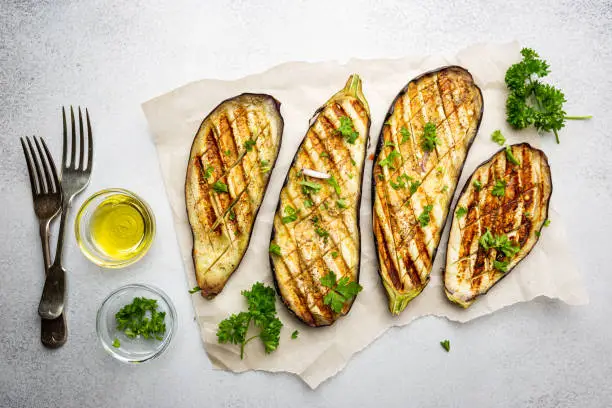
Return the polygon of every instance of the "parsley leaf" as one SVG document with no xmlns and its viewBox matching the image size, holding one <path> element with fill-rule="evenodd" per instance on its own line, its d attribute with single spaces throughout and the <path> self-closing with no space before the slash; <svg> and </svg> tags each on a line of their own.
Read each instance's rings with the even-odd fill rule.
<svg viewBox="0 0 612 408">
<path fill-rule="evenodd" d="M 334 259 L 337 258 L 338 254 L 338 252 L 335 251 L 331 252 L 332 259 L 333 257 Z"/>
<path fill-rule="evenodd" d="M 327 179 L 328 183 L 329 184 L 333 187 L 337 195 L 339 195 L 341 194 L 341 190 L 339 185 L 337 181 L 333 175 L 331 177 Z"/>
<path fill-rule="evenodd" d="M 389 141 L 385 141 L 384 144 L 385 147 L 394 147 L 397 145 L 394 143 Z"/>
<path fill-rule="evenodd" d="M 313 201 L 309 199 L 305 199 L 303 202 L 304 207 L 306 208 L 310 208 L 314 205 Z"/>
<path fill-rule="evenodd" d="M 304 194 L 317 193 L 319 192 L 322 187 L 321 184 L 314 182 L 304 181 L 300 181 L 298 184 L 302 186 L 302 191 Z"/>
<path fill-rule="evenodd" d="M 460 206 L 456 211 L 456 214 L 457 218 L 461 218 L 467 214 L 468 210 L 464 207 Z"/>
<path fill-rule="evenodd" d="M 393 149 L 386 158 L 380 160 L 378 164 L 382 167 L 388 166 L 390 169 L 395 169 L 393 163 L 395 159 L 401 157 L 401 154 L 396 150 L 398 149 Z"/>
<path fill-rule="evenodd" d="M 502 146 L 505 144 L 506 140 L 500 130 L 495 130 L 491 135 L 491 137 L 492 141 Z"/>
<path fill-rule="evenodd" d="M 479 240 L 479 244 L 487 251 L 490 249 L 495 249 L 499 252 L 503 253 L 507 257 L 512 257 L 520 251 L 520 247 L 518 243 L 516 243 L 509 239 L 507 235 L 500 235 L 494 236 L 488 228 L 485 233 L 481 236 Z"/>
<path fill-rule="evenodd" d="M 260 282 L 256 282 L 252 287 L 250 291 L 244 290 L 240 293 L 246 298 L 248 306 L 248 311 L 232 315 L 219 323 L 217 333 L 218 342 L 240 345 L 241 354 L 240 352 L 241 360 L 244 356 L 244 349 L 247 343 L 252 340 L 259 337 L 263 344 L 266 353 L 270 353 L 277 349 L 280 339 L 280 332 L 283 325 L 276 315 L 275 296 L 274 288 L 266 286 Z M 247 339 L 247 333 L 251 323 L 259 329 L 259 333 Z"/>
<path fill-rule="evenodd" d="M 348 208 L 348 204 L 347 204 L 345 199 L 340 199 L 336 201 L 336 203 L 338 208 L 344 209 Z"/>
<path fill-rule="evenodd" d="M 247 152 L 251 152 L 252 151 L 254 146 L 256 145 L 256 141 L 251 139 L 248 140 L 244 142 L 244 146 Z"/>
<path fill-rule="evenodd" d="M 317 225 L 316 227 L 315 225 L 315 231 L 317 234 L 318 235 L 323 238 L 326 239 L 330 236 L 329 235 L 328 231 L 321 227 Z"/>
<path fill-rule="evenodd" d="M 422 213 L 417 218 L 422 228 L 428 225 L 430 221 L 430 213 L 433 209 L 433 205 L 426 205 L 424 208 Z"/>
<path fill-rule="evenodd" d="M 423 150 L 429 152 L 433 151 L 435 147 L 439 142 L 436 136 L 436 127 L 433 123 L 429 122 L 424 125 L 423 134 L 421 142 L 421 146 Z"/>
<path fill-rule="evenodd" d="M 321 152 L 319 155 L 319 157 L 325 158 L 329 158 L 329 154 L 326 152 Z"/>
<path fill-rule="evenodd" d="M 300 331 L 296 330 L 292 332 L 291 337 L 293 339 L 297 339 L 299 332 Z"/>
<path fill-rule="evenodd" d="M 189 294 L 193 294 L 198 292 L 202 290 L 201 289 L 199 286 L 197 286 L 193 287 L 193 288 L 189 290 Z"/>
<path fill-rule="evenodd" d="M 502 197 L 505 195 L 506 181 L 504 180 L 497 180 L 494 185 L 491 194 L 494 196 L 498 197 Z"/>
<path fill-rule="evenodd" d="M 204 175 L 203 173 L 204 178 L 209 179 L 211 177 L 214 170 L 214 168 L 212 166 L 208 165 L 204 171 Z"/>
<path fill-rule="evenodd" d="M 512 150 L 510 146 L 506 146 L 505 151 L 506 156 L 507 160 L 511 162 L 512 164 L 520 166 L 520 162 L 513 154 Z"/>
<path fill-rule="evenodd" d="M 320 278 L 321 285 L 330 289 L 324 298 L 324 304 L 329 305 L 332 310 L 337 313 L 341 313 L 342 310 L 345 304 L 352 299 L 362 290 L 362 286 L 355 281 L 351 281 L 349 277 L 345 276 L 337 280 L 335 272 L 330 270 L 327 275 Z"/>
<path fill-rule="evenodd" d="M 351 144 L 355 144 L 355 141 L 359 138 L 359 133 L 354 129 L 353 122 L 351 118 L 347 116 L 343 116 L 339 118 L 340 122 L 340 126 L 338 132 L 343 136 L 347 143 Z"/>
<path fill-rule="evenodd" d="M 114 338 L 114 340 L 112 344 L 113 347 L 118 348 L 119 348 L 121 344 L 120 343 L 119 339 L 118 338 Z"/>
<path fill-rule="evenodd" d="M 224 152 L 224 153 L 226 156 L 230 156 L 231 154 L 231 150 L 229 149 Z"/>
<path fill-rule="evenodd" d="M 284 207 L 284 212 L 286 215 L 281 218 L 282 223 L 285 224 L 296 221 L 297 219 L 297 211 L 292 207 L 288 205 Z"/>
<path fill-rule="evenodd" d="M 407 186 L 413 179 L 404 173 L 397 177 L 396 181 L 390 180 L 389 182 L 392 188 L 396 190 L 407 187 Z"/>
<path fill-rule="evenodd" d="M 473 185 L 476 190 L 477 191 L 481 191 L 482 187 L 482 183 L 478 180 L 475 180 L 473 183 Z"/>
<path fill-rule="evenodd" d="M 266 173 L 271 170 L 271 168 L 268 160 L 261 160 L 260 163 L 260 170 L 262 173 Z"/>
<path fill-rule="evenodd" d="M 421 182 L 417 181 L 415 181 L 410 184 L 410 188 L 409 189 L 410 195 L 413 195 L 418 189 L 418 188 L 421 184 Z"/>
<path fill-rule="evenodd" d="M 548 227 L 550 224 L 550 220 L 548 219 L 546 219 L 543 225 L 544 227 Z"/>
<path fill-rule="evenodd" d="M 153 338 L 161 340 L 166 331 L 165 318 L 166 312 L 161 312 L 157 310 L 157 300 L 143 297 L 135 297 L 131 303 L 124 306 L 115 314 L 115 318 L 117 325 L 117 330 L 124 332 L 127 337 L 134 338 L 141 336 L 146 339 Z"/>
<path fill-rule="evenodd" d="M 507 272 L 507 267 L 509 263 L 509 261 L 507 260 L 502 261 L 494 260 L 493 263 L 494 268 L 504 273 Z"/>
<path fill-rule="evenodd" d="M 212 186 L 214 191 L 219 192 L 223 192 L 227 193 L 228 191 L 228 186 L 224 183 L 220 181 L 216 181 Z"/>
<path fill-rule="evenodd" d="M 280 246 L 274 243 L 271 243 L 269 248 L 269 252 L 276 255 L 281 256 L 281 250 Z"/>
<path fill-rule="evenodd" d="M 400 134 L 402 137 L 401 142 L 399 143 L 403 144 L 409 141 L 411 135 L 406 126 L 402 126 L 400 129 Z"/>
<path fill-rule="evenodd" d="M 548 75 L 550 71 L 548 63 L 542 59 L 533 49 L 524 48 L 520 51 L 523 59 L 509 68 L 505 75 L 506 85 L 510 92 L 506 101 L 507 122 L 517 129 L 522 129 L 532 125 L 539 131 L 550 132 L 552 131 L 555 135 L 557 143 L 559 143 L 558 131 L 564 127 L 566 120 L 579 120 L 590 119 L 592 116 L 567 116 L 562 105 L 567 101 L 562 91 L 554 86 L 540 82 L 537 78 L 542 78 Z"/>
<path fill-rule="evenodd" d="M 446 352 L 450 352 L 450 341 L 448 340 L 444 340 L 439 342 L 442 347 Z"/>
</svg>

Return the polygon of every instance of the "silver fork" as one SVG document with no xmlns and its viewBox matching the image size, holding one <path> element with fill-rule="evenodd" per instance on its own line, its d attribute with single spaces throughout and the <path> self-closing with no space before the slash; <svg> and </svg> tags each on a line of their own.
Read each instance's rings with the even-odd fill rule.
<svg viewBox="0 0 612 408">
<path fill-rule="evenodd" d="M 83 190 L 89 183 L 93 161 L 93 144 L 91 126 L 88 112 L 86 108 L 87 138 L 87 159 L 85 163 L 85 138 L 83 128 L 83 120 L 80 107 L 78 108 L 79 130 L 80 139 L 77 143 L 74 112 L 71 105 L 70 109 L 71 123 L 71 152 L 69 160 L 67 154 L 68 137 L 65 108 L 62 108 L 63 124 L 63 144 L 61 185 L 63 194 L 62 211 L 55 258 L 48 272 L 39 305 L 38 312 L 43 319 L 55 319 L 63 312 L 65 300 L 65 278 L 66 272 L 62 265 L 62 255 L 65 225 L 72 199 Z M 77 144 L 79 147 L 79 158 L 78 163 L 76 158 Z"/>
<path fill-rule="evenodd" d="M 36 148 L 34 149 L 30 139 L 26 137 L 20 139 L 26 160 L 33 198 L 34 210 L 39 222 L 40 235 L 43 252 L 45 274 L 50 266 L 49 231 L 50 222 L 59 214 L 62 206 L 62 198 L 61 187 L 54 162 L 45 142 L 42 138 L 33 138 Z M 51 320 L 41 319 L 41 341 L 46 347 L 55 348 L 62 346 L 66 342 L 67 334 L 65 317 L 62 313 L 58 318 Z M 45 150 L 41 149 L 41 144 Z"/>
</svg>

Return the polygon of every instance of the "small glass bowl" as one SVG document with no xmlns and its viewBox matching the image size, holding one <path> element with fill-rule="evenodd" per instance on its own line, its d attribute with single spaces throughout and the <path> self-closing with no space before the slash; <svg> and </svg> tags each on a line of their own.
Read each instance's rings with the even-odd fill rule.
<svg viewBox="0 0 612 408">
<path fill-rule="evenodd" d="M 75 222 L 75 234 L 78 245 L 82 253 L 93 263 L 103 267 L 112 268 L 120 268 L 125 267 L 134 263 L 141 259 L 148 251 L 153 241 L 155 234 L 155 219 L 152 211 L 146 202 L 135 194 L 127 190 L 118 188 L 102 190 L 95 193 L 84 202 L 78 211 Z M 133 204 L 141 215 L 144 222 L 144 229 L 143 238 L 133 252 L 133 257 L 118 259 L 110 256 L 100 249 L 93 238 L 90 229 L 92 216 L 97 208 L 102 203 L 108 198 L 117 195 L 124 196 L 133 200 Z"/>
<path fill-rule="evenodd" d="M 176 311 L 169 297 L 161 290 L 153 286 L 142 284 L 129 284 L 114 291 L 104 300 L 97 313 L 96 326 L 97 335 L 105 350 L 118 360 L 127 363 L 141 363 L 157 357 L 167 348 L 176 330 Z M 132 339 L 126 336 L 123 331 L 117 330 L 115 314 L 126 305 L 131 303 L 135 297 L 144 297 L 157 300 L 158 310 L 166 313 L 165 317 L 166 331 L 162 340 L 152 339 L 145 339 L 139 336 Z M 120 341 L 120 347 L 114 347 L 113 343 L 116 338 Z"/>
</svg>

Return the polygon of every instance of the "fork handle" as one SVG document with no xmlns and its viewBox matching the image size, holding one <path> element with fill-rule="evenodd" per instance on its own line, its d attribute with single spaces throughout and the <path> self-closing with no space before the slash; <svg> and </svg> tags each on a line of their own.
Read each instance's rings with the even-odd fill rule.
<svg viewBox="0 0 612 408">
<path fill-rule="evenodd" d="M 41 319 L 41 342 L 45 347 L 53 349 L 58 348 L 65 344 L 67 337 L 67 327 L 64 312 L 58 318 L 50 320 L 46 319 Z M 47 273 L 50 266 L 50 259 L 49 230 L 50 220 L 40 222 L 40 234 L 45 270 L 45 274 Z"/>
</svg>

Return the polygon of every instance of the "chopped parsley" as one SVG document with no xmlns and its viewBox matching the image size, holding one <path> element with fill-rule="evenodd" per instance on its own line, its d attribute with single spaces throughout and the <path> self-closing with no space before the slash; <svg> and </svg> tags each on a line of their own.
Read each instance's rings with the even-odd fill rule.
<svg viewBox="0 0 612 408">
<path fill-rule="evenodd" d="M 491 135 L 491 140 L 496 143 L 502 146 L 505 144 L 506 140 L 500 130 L 495 130 Z"/>
<path fill-rule="evenodd" d="M 158 307 L 157 300 L 143 297 L 135 297 L 131 303 L 124 306 L 115 314 L 115 318 L 117 325 L 117 330 L 123 331 L 126 336 L 132 339 L 141 336 L 146 339 L 154 338 L 158 340 L 162 340 L 166 330 L 165 320 L 166 312 L 158 311 Z"/>
<path fill-rule="evenodd" d="M 333 175 L 331 177 L 327 179 L 328 184 L 330 184 L 334 189 L 337 195 L 339 195 L 341 194 L 341 190 L 339 185 L 337 181 Z"/>
<path fill-rule="evenodd" d="M 411 181 L 413 181 L 413 179 L 409 176 L 404 173 L 397 177 L 396 181 L 390 180 L 389 182 L 392 188 L 396 190 L 401 189 L 402 189 L 408 186 Z"/>
<path fill-rule="evenodd" d="M 244 142 L 244 146 L 247 152 L 251 152 L 252 151 L 254 146 L 256 145 L 256 141 L 251 139 L 248 140 Z"/>
<path fill-rule="evenodd" d="M 323 276 L 320 280 L 321 285 L 330 289 L 324 298 L 324 304 L 329 305 L 332 310 L 337 313 L 341 312 L 345 304 L 352 299 L 362 290 L 362 286 L 358 283 L 350 280 L 349 276 L 344 276 L 338 280 L 337 280 L 335 272 L 330 270 L 327 275 Z"/>
<path fill-rule="evenodd" d="M 119 348 L 121 344 L 120 343 L 119 339 L 118 338 L 114 338 L 112 345 L 113 347 L 118 348 Z"/>
<path fill-rule="evenodd" d="M 302 192 L 305 194 L 318 193 L 322 187 L 321 184 L 314 182 L 305 181 L 301 181 L 297 183 L 302 186 Z"/>
<path fill-rule="evenodd" d="M 230 210 L 229 214 L 229 218 L 232 222 L 233 221 L 236 219 L 236 215 L 234 209 L 232 209 L 233 210 Z"/>
<path fill-rule="evenodd" d="M 468 211 L 465 207 L 461 206 L 456 210 L 456 214 L 457 218 L 461 218 L 466 215 Z"/>
<path fill-rule="evenodd" d="M 261 160 L 260 163 L 260 169 L 262 173 L 266 173 L 271 170 L 271 168 L 268 160 Z"/>
<path fill-rule="evenodd" d="M 386 158 L 383 159 L 379 161 L 379 165 L 382 167 L 388 167 L 391 169 L 395 169 L 394 165 L 393 164 L 395 159 L 401 157 L 401 154 L 396 150 L 398 149 L 393 149 Z"/>
<path fill-rule="evenodd" d="M 323 152 L 318 156 L 325 158 L 329 158 L 329 154 L 327 152 Z"/>
<path fill-rule="evenodd" d="M 338 252 L 336 251 L 335 251 L 331 252 L 332 259 L 333 257 L 334 259 L 337 258 L 338 254 Z"/>
<path fill-rule="evenodd" d="M 315 226 L 315 231 L 319 237 L 323 237 L 326 242 L 329 235 L 328 231 L 318 225 Z"/>
<path fill-rule="evenodd" d="M 271 243 L 269 248 L 269 252 L 276 255 L 281 256 L 281 250 L 280 246 L 274 243 Z"/>
<path fill-rule="evenodd" d="M 354 129 L 353 122 L 351 118 L 347 116 L 343 116 L 339 118 L 340 122 L 340 126 L 337 133 L 340 133 L 346 141 L 347 143 L 351 144 L 355 144 L 355 141 L 359 138 L 359 133 Z"/>
<path fill-rule="evenodd" d="M 345 199 L 340 199 L 336 201 L 336 203 L 338 208 L 344 209 L 348 208 L 348 204 L 347 204 Z"/>
<path fill-rule="evenodd" d="M 548 219 L 546 219 L 543 225 L 544 227 L 548 227 L 550 224 L 550 220 Z"/>
<path fill-rule="evenodd" d="M 424 227 L 428 225 L 430 221 L 430 212 L 432 211 L 433 207 L 432 205 L 426 205 L 424 208 L 422 213 L 418 216 L 418 220 L 420 224 L 421 227 Z"/>
<path fill-rule="evenodd" d="M 448 185 L 444 185 L 442 189 L 441 190 L 442 193 L 446 193 L 449 189 Z"/>
<path fill-rule="evenodd" d="M 228 191 L 228 186 L 224 183 L 220 181 L 216 181 L 212 186 L 214 191 L 219 192 L 223 192 L 227 193 Z"/>
<path fill-rule="evenodd" d="M 197 286 L 193 287 L 193 288 L 189 290 L 189 294 L 193 294 L 198 292 L 202 290 L 201 289 L 199 286 Z"/>
<path fill-rule="evenodd" d="M 409 141 L 411 135 L 407 128 L 404 126 L 403 125 L 400 129 L 400 134 L 402 137 L 401 142 L 399 143 L 403 144 Z"/>
<path fill-rule="evenodd" d="M 436 127 L 433 123 L 429 122 L 424 125 L 423 134 L 421 142 L 421 146 L 423 150 L 429 152 L 433 151 L 435 147 L 439 142 L 436 136 Z"/>
<path fill-rule="evenodd" d="M 508 161 L 515 165 L 520 166 L 520 162 L 513 154 L 512 150 L 510 146 L 506 146 L 505 151 L 506 157 Z"/>
<path fill-rule="evenodd" d="M 497 251 L 502 253 L 509 258 L 517 254 L 520 250 L 520 246 L 516 243 L 509 239 L 507 235 L 493 235 L 488 228 L 485 233 L 481 236 L 479 240 L 479 244 L 487 251 L 490 249 L 496 249 Z"/>
<path fill-rule="evenodd" d="M 293 222 L 297 220 L 297 211 L 292 207 L 288 205 L 284 207 L 284 212 L 286 215 L 281 218 L 282 223 L 285 224 Z"/>
<path fill-rule="evenodd" d="M 309 199 L 305 199 L 303 202 L 304 207 L 306 208 L 310 208 L 314 205 L 313 201 Z"/>
<path fill-rule="evenodd" d="M 350 160 L 350 161 L 353 166 L 356 166 L 357 163 L 356 162 L 352 157 Z"/>
<path fill-rule="evenodd" d="M 211 177 L 214 170 L 214 168 L 212 166 L 208 165 L 204 171 L 204 175 L 203 173 L 204 178 L 209 179 Z"/>
<path fill-rule="evenodd" d="M 413 195 L 418 189 L 418 188 L 421 184 L 421 182 L 417 181 L 412 181 L 409 188 L 410 195 Z"/>
<path fill-rule="evenodd" d="M 230 151 L 229 149 L 224 152 L 224 153 L 226 156 L 230 156 L 231 154 L 231 149 Z"/>
<path fill-rule="evenodd" d="M 475 180 L 473 183 L 473 185 L 476 190 L 477 191 L 481 191 L 482 187 L 482 183 L 478 180 Z"/>
<path fill-rule="evenodd" d="M 499 197 L 503 197 L 505 194 L 505 189 L 507 184 L 505 180 L 497 180 L 494 185 L 491 194 L 494 196 Z"/>
<path fill-rule="evenodd" d="M 440 344 L 442 347 L 446 352 L 450 352 L 450 341 L 446 339 L 447 340 L 440 341 Z"/>
<path fill-rule="evenodd" d="M 540 237 L 541 236 L 541 232 L 539 231 L 535 231 L 535 233 L 536 237 Z"/>
<path fill-rule="evenodd" d="M 291 335 L 292 340 L 293 339 L 297 339 L 299 334 L 299 331 L 298 330 L 294 330 Z"/>
<path fill-rule="evenodd" d="M 509 262 L 508 260 L 498 261 L 499 260 L 494 260 L 493 263 L 494 268 L 504 273 L 507 272 L 507 269 Z"/>
<path fill-rule="evenodd" d="M 394 143 L 389 141 L 385 141 L 384 144 L 385 147 L 394 147 L 397 145 Z"/>
</svg>

